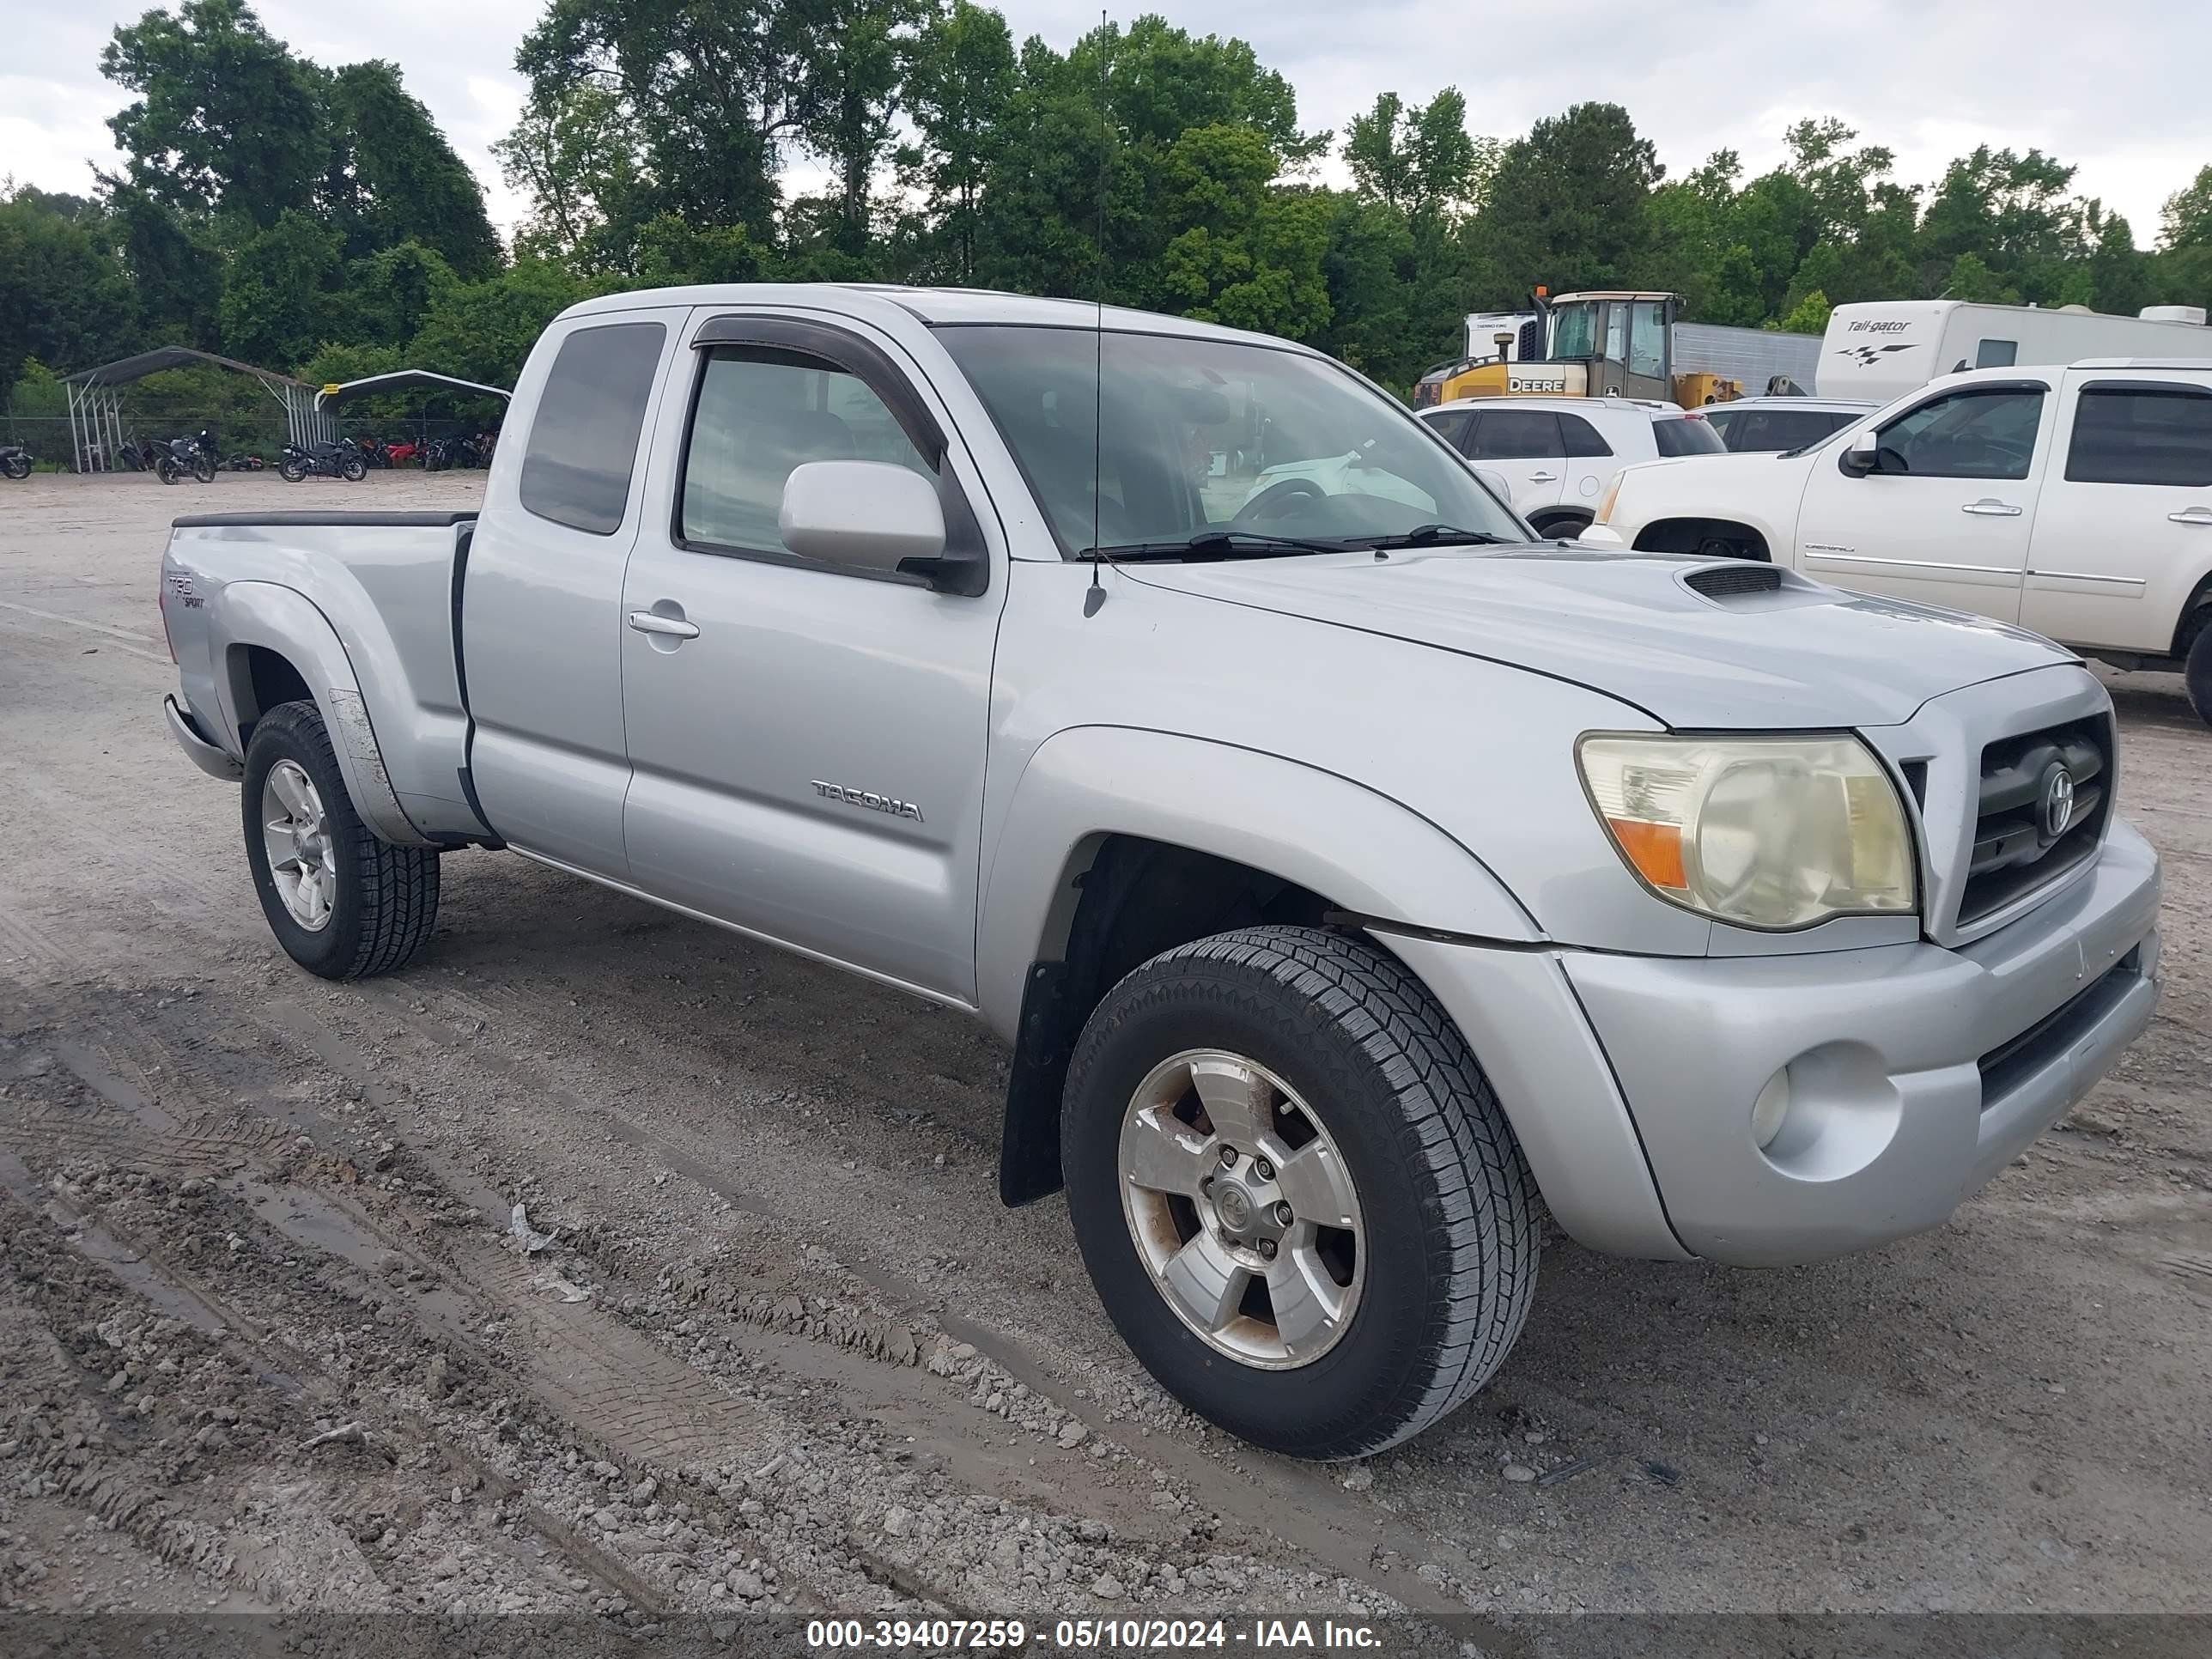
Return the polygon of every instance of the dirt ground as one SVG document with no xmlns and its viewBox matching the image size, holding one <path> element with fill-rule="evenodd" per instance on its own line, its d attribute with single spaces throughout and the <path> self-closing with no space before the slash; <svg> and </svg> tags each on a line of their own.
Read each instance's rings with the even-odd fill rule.
<svg viewBox="0 0 2212 1659">
<path fill-rule="evenodd" d="M 1359 1467 L 1305 1468 L 1231 1444 L 1171 1404 L 1120 1346 L 1085 1281 L 1060 1201 L 1004 1211 L 993 1164 L 1006 1054 L 961 1018 L 506 856 L 450 857 L 437 936 L 402 975 L 337 988 L 298 972 L 271 941 L 248 885 L 236 796 L 177 754 L 159 714 L 173 681 L 154 599 L 167 519 L 187 509 L 471 504 L 479 476 L 375 475 L 362 487 L 226 475 L 210 489 L 46 477 L 0 489 L 0 1609 L 565 1611 L 632 1623 L 719 1609 L 1176 1612 L 1242 1608 L 1480 1613 L 1510 1652 L 1529 1612 L 1877 1609 L 2212 1611 L 2212 988 L 2205 939 L 2212 898 L 2212 742 L 2170 677 L 2111 676 L 2123 726 L 2122 805 L 2166 860 L 2165 996 L 2156 1024 L 2109 1081 L 1942 1230 L 1856 1260 L 1777 1273 L 1621 1262 L 1554 1244 L 1525 1338 L 1490 1390 L 1415 1443 Z"/>
</svg>

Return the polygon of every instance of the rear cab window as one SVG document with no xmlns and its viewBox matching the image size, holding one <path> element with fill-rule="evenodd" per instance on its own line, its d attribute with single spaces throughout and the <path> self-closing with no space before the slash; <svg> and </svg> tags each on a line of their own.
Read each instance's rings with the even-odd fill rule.
<svg viewBox="0 0 2212 1659">
<path fill-rule="evenodd" d="M 1701 416 L 1686 415 L 1657 419 L 1652 422 L 1652 434 L 1658 454 L 1665 459 L 1725 452 L 1726 446 L 1710 423 Z"/>
<path fill-rule="evenodd" d="M 533 515 L 592 535 L 611 536 L 623 522 L 641 431 L 667 331 L 660 322 L 629 322 L 577 328 L 562 341 L 538 399 L 518 487 L 521 506 Z"/>
</svg>

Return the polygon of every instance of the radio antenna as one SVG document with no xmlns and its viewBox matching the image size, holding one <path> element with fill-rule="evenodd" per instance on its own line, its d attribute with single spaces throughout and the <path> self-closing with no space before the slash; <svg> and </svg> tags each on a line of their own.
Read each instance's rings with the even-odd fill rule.
<svg viewBox="0 0 2212 1659">
<path fill-rule="evenodd" d="M 1098 97 L 1101 147 L 1098 164 L 1097 221 L 1095 248 L 1093 538 L 1091 546 L 1091 580 L 1085 599 L 1085 617 L 1095 616 L 1106 601 L 1107 592 L 1099 580 L 1099 568 L 1102 556 L 1103 443 L 1103 307 L 1105 301 L 1108 156 L 1110 137 L 1108 65 L 1108 13 L 1102 8 L 1098 42 Z"/>
</svg>

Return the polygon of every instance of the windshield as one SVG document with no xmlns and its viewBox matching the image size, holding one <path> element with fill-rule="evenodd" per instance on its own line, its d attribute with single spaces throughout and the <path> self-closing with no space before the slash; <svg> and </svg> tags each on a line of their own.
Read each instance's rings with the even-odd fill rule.
<svg viewBox="0 0 2212 1659">
<path fill-rule="evenodd" d="M 1047 514 L 1065 556 L 1180 546 L 1206 538 L 1212 551 L 1293 552 L 1364 546 L 1420 532 L 1422 541 L 1526 540 L 1526 533 L 1454 453 L 1401 407 L 1327 360 L 1294 351 L 1183 336 L 995 325 L 940 328 L 938 335 L 986 405 Z"/>
<path fill-rule="evenodd" d="M 1598 302 L 1584 301 L 1556 306 L 1550 313 L 1550 339 L 1547 356 L 1553 361 L 1589 358 L 1600 356 L 1596 331 Z"/>
</svg>

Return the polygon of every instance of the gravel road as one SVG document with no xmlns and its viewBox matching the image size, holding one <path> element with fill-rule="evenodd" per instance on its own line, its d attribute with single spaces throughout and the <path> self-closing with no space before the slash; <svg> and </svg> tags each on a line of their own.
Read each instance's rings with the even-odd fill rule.
<svg viewBox="0 0 2212 1659">
<path fill-rule="evenodd" d="M 337 988 L 298 972 L 272 943 L 249 890 L 234 791 L 204 780 L 173 749 L 158 710 L 173 680 L 153 597 L 167 518 L 183 510 L 471 505 L 480 477 L 398 475 L 289 488 L 267 474 L 173 489 L 142 477 L 0 483 L 0 1609 L 562 1611 L 632 1624 L 719 1609 L 1194 1612 L 1227 1608 L 1480 1614 L 1491 1651 L 1539 1650 L 1532 1612 L 1873 1609 L 2212 1611 L 2212 1029 L 2205 925 L 2212 905 L 2212 742 L 2168 676 L 2111 676 L 2123 723 L 2123 805 L 2166 858 L 2166 997 L 2156 1024 L 2112 1079 L 1942 1230 L 1855 1261 L 1764 1273 L 1613 1261 L 1554 1243 L 1526 1337 L 1491 1389 L 1417 1443 L 1358 1467 L 1304 1468 L 1231 1444 L 1174 1406 L 1122 1350 L 1087 1285 L 1060 1200 L 1009 1212 L 996 1203 L 994 1152 L 1006 1054 L 959 1017 L 503 855 L 453 854 L 433 944 L 398 977 Z"/>
</svg>

